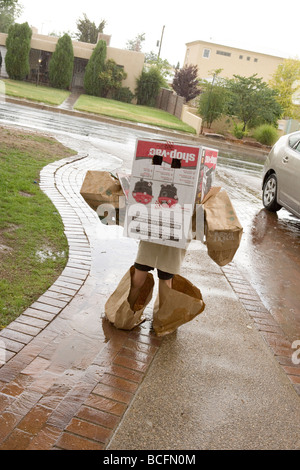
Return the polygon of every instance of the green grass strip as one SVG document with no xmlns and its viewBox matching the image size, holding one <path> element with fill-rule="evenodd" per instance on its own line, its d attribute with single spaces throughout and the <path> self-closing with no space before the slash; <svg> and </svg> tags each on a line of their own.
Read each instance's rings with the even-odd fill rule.
<svg viewBox="0 0 300 470">
<path fill-rule="evenodd" d="M 0 128 L 0 329 L 7 325 L 19 315 L 53 284 L 67 263 L 68 255 L 68 247 L 61 218 L 57 210 L 50 200 L 39 187 L 39 173 L 44 166 L 59 159 L 76 153 L 60 145 L 55 139 L 8 129 Z"/>
</svg>

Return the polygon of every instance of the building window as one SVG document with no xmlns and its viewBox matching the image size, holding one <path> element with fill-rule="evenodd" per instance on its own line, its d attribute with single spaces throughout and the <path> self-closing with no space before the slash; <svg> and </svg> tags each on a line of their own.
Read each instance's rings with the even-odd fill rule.
<svg viewBox="0 0 300 470">
<path fill-rule="evenodd" d="M 258 62 L 258 59 L 256 58 L 255 57 L 254 62 Z"/>
<path fill-rule="evenodd" d="M 251 59 L 248 55 L 247 60 L 247 61 L 251 61 L 249 60 Z"/>
<path fill-rule="evenodd" d="M 240 54 L 239 59 L 243 59 L 243 55 L 241 55 Z"/>
<path fill-rule="evenodd" d="M 216 54 L 221 55 L 222 55 L 230 57 L 231 55 L 231 53 L 219 50 L 218 51 L 217 49 Z"/>
<path fill-rule="evenodd" d="M 210 49 L 204 49 L 203 52 L 203 58 L 209 58 L 210 56 L 210 51 L 211 53 Z"/>
</svg>

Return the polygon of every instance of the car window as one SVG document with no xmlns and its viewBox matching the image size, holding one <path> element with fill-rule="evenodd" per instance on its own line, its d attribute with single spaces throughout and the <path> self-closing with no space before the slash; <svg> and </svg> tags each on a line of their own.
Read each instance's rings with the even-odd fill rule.
<svg viewBox="0 0 300 470">
<path fill-rule="evenodd" d="M 294 146 L 294 150 L 295 150 L 300 153 L 300 141 Z"/>
<path fill-rule="evenodd" d="M 289 141 L 289 146 L 292 148 L 294 148 L 295 144 L 300 141 L 300 133 L 297 133 L 290 136 Z"/>
</svg>

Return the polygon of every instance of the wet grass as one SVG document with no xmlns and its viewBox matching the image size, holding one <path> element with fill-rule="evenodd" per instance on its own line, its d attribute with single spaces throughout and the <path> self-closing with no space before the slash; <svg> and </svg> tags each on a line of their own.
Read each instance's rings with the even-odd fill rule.
<svg viewBox="0 0 300 470">
<path fill-rule="evenodd" d="M 125 103 L 119 101 L 102 98 L 86 95 L 81 95 L 77 101 L 74 107 L 75 110 L 99 114 L 118 119 L 154 126 L 195 134 L 196 130 L 183 122 L 175 116 L 162 110 L 155 108 Z"/>
<path fill-rule="evenodd" d="M 29 100 L 37 102 L 41 102 L 47 104 L 57 106 L 61 104 L 70 94 L 70 91 L 61 90 L 45 86 L 28 83 L 23 82 L 14 80 L 5 79 L 0 81 L 0 94 Z"/>
<path fill-rule="evenodd" d="M 65 148 L 54 139 L 42 136 L 4 128 L 0 128 L 0 279 L 0 329 L 7 325 L 19 315 L 52 285 L 65 266 L 68 258 L 68 247 L 61 218 L 55 207 L 39 187 L 39 173 L 44 166 L 59 159 L 75 153 L 69 149 Z"/>
</svg>

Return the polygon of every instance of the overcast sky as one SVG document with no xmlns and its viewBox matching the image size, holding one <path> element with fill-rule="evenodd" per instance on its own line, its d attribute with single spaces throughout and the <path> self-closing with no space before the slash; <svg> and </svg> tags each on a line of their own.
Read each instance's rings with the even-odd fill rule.
<svg viewBox="0 0 300 470">
<path fill-rule="evenodd" d="M 51 0 L 47 2 L 40 0 L 19 0 L 19 4 L 23 5 L 23 14 L 17 21 L 21 23 L 27 21 L 29 25 L 37 27 L 40 33 L 47 34 L 54 32 L 77 32 L 76 20 L 86 13 L 88 18 L 97 24 L 106 19 L 105 33 L 112 36 L 110 46 L 118 48 L 126 48 L 127 41 L 135 38 L 138 34 L 145 33 L 146 40 L 143 44 L 143 52 L 158 51 L 157 42 L 161 37 L 163 26 L 165 26 L 160 58 L 166 59 L 173 65 L 179 63 L 182 67 L 186 49 L 185 43 L 199 40 L 203 40 L 254 51 L 277 55 L 284 57 L 300 58 L 299 22 L 300 0 L 291 0 L 284 2 L 269 0 L 253 0 L 246 2 L 239 0 L 189 0 L 182 1 L 164 0 L 111 0 L 106 2 L 97 0 Z"/>
</svg>

